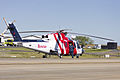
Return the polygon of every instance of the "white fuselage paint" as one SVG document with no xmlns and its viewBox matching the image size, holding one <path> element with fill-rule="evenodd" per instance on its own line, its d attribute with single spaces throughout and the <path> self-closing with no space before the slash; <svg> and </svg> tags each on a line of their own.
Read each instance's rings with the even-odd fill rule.
<svg viewBox="0 0 120 80">
<path fill-rule="evenodd" d="M 59 41 L 59 45 L 57 42 L 53 34 L 48 35 L 48 38 L 46 39 L 47 38 L 43 39 L 45 38 L 41 39 L 45 42 L 23 42 L 22 45 L 24 47 L 39 51 L 39 52 L 43 52 L 49 54 L 50 52 L 50 50 L 55 51 L 59 52 L 58 53 L 58 55 L 62 54 L 61 50 L 59 46 L 60 44 L 63 50 L 64 50 L 64 54 L 66 54 L 66 52 L 65 45 L 58 39 L 58 35 L 56 33 L 55 35 L 58 41 Z M 76 46 L 77 54 L 81 54 L 82 52 L 82 48 L 79 48 L 78 50 L 77 46 L 77 44 Z M 75 43 L 76 44 L 76 41 L 74 41 Z"/>
</svg>

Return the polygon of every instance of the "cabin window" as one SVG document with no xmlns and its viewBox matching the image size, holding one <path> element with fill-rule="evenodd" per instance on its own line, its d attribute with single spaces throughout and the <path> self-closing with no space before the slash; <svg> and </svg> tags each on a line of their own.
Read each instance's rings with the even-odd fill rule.
<svg viewBox="0 0 120 80">
<path fill-rule="evenodd" d="M 48 38 L 48 35 L 46 35 L 46 38 Z"/>
<path fill-rule="evenodd" d="M 44 35 L 42 35 L 42 38 L 44 38 Z"/>
</svg>

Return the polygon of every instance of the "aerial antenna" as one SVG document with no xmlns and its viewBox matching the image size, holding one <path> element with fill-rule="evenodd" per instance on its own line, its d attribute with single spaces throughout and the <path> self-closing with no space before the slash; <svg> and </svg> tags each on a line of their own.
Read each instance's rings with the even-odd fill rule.
<svg viewBox="0 0 120 80">
<path fill-rule="evenodd" d="M 5 18 L 3 16 L 3 21 L 4 21 L 7 27 L 3 32 L 2 35 L 3 37 L 4 33 L 6 33 L 9 27 L 9 26 Z M 10 24 L 12 24 L 17 21 L 15 20 Z"/>
</svg>

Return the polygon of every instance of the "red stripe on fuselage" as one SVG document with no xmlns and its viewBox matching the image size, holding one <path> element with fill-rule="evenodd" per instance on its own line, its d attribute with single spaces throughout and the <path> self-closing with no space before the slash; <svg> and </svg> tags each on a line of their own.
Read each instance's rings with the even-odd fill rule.
<svg viewBox="0 0 120 80">
<path fill-rule="evenodd" d="M 57 43 L 58 44 L 61 51 L 61 54 L 64 54 L 64 51 L 61 46 L 55 34 L 54 33 L 54 37 Z M 58 34 L 57 33 L 57 35 L 58 35 Z"/>
</svg>

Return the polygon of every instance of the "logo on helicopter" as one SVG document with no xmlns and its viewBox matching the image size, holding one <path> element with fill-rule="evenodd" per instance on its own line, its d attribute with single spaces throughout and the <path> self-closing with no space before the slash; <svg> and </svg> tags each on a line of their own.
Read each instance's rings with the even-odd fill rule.
<svg viewBox="0 0 120 80">
<path fill-rule="evenodd" d="M 47 46 L 46 45 L 42 45 L 38 44 L 38 48 L 47 48 Z"/>
</svg>

